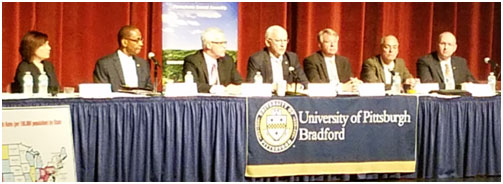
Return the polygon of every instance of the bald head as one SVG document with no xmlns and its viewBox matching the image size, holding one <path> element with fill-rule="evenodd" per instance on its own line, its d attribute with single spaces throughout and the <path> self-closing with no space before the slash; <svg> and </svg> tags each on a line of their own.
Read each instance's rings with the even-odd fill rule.
<svg viewBox="0 0 503 184">
<path fill-rule="evenodd" d="M 398 55 L 399 47 L 398 39 L 393 35 L 386 35 L 388 36 L 384 36 L 381 40 L 381 55 L 385 63 L 388 64 L 396 59 L 397 55 Z"/>
<path fill-rule="evenodd" d="M 439 59 L 444 60 L 446 60 L 450 58 L 456 50 L 457 49 L 456 38 L 453 33 L 449 32 L 444 32 L 440 34 L 438 38 L 438 47 L 437 51 Z"/>
<path fill-rule="evenodd" d="M 274 25 L 269 27 L 266 31 L 265 36 L 265 42 L 268 49 L 271 53 L 277 57 L 283 55 L 286 51 L 287 46 L 288 42 L 288 34 L 286 30 L 282 27 L 277 25 Z"/>
</svg>

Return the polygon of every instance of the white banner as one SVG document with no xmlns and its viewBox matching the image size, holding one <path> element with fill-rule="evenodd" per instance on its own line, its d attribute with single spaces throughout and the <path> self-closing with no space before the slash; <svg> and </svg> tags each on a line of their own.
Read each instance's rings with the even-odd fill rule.
<svg viewBox="0 0 503 184">
<path fill-rule="evenodd" d="M 63 106 L 14 107 L 12 108 L 2 108 L 2 177 L 4 182 L 73 182 L 77 181 L 75 164 L 71 118 L 70 113 L 70 108 L 67 104 Z"/>
</svg>

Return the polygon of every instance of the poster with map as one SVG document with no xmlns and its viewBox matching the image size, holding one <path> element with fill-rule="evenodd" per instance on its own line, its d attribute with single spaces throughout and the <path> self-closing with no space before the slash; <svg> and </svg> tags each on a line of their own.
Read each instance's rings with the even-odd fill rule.
<svg viewBox="0 0 503 184">
<path fill-rule="evenodd" d="M 212 27 L 218 27 L 223 31 L 227 40 L 227 54 L 231 56 L 236 61 L 237 50 L 238 22 L 238 2 L 164 2 L 162 6 L 162 36 L 163 58 L 163 85 L 169 80 L 176 82 L 183 80 L 182 71 L 184 57 L 193 54 L 202 48 L 201 35 L 205 29 Z"/>
<path fill-rule="evenodd" d="M 70 107 L 67 105 L 63 106 L 50 106 L 22 107 L 2 108 L 2 182 L 73 182 L 77 181 L 74 154 L 72 128 L 72 124 L 70 114 Z"/>
</svg>

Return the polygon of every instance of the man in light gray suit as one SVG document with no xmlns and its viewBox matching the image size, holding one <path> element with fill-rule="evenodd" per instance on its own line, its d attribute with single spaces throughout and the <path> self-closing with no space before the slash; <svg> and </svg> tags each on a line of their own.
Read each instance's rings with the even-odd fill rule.
<svg viewBox="0 0 503 184">
<path fill-rule="evenodd" d="M 115 52 L 99 59 L 96 64 L 93 74 L 94 83 L 110 83 L 112 87 L 112 91 L 115 92 L 122 87 L 144 88 L 150 91 L 153 87 L 150 77 L 150 67 L 147 61 L 140 57 L 136 56 L 141 51 L 143 44 L 143 39 L 140 30 L 134 26 L 128 25 L 123 27 L 119 30 L 118 39 L 119 49 Z"/>
</svg>

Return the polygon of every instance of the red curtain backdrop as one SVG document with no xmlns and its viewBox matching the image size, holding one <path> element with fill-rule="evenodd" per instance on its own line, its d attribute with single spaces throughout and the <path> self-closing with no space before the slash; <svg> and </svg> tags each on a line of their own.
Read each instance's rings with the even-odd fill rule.
<svg viewBox="0 0 503 184">
<path fill-rule="evenodd" d="M 10 3 L 3 2 L 2 7 L 2 36 L 2 88 L 5 92 L 7 87 L 13 80 L 16 68 L 21 59 L 18 49 L 22 37 L 28 30 L 36 30 L 48 34 L 51 47 L 51 58 L 48 60 L 53 62 L 61 86 L 77 87 L 79 83 L 93 83 L 93 72 L 96 61 L 101 57 L 114 52 L 118 49 L 117 34 L 120 27 L 130 24 L 137 26 L 141 31 L 145 41 L 140 56 L 146 59 L 148 51 L 153 51 L 160 61 L 162 53 L 161 37 L 162 33 L 161 21 L 162 11 L 161 3 L 126 2 L 122 3 L 74 3 L 70 2 L 60 3 L 48 3 L 20 2 Z"/>
<path fill-rule="evenodd" d="M 458 48 L 455 54 L 467 59 L 470 68 L 475 77 L 480 80 L 486 80 L 490 67 L 481 61 L 487 56 L 500 63 L 501 57 L 501 15 L 499 2 L 483 3 L 476 2 L 472 3 L 382 3 L 378 2 L 366 3 L 327 3 L 323 2 L 289 3 L 284 2 L 266 3 L 239 3 L 238 26 L 239 39 L 238 48 L 238 70 L 245 77 L 248 57 L 265 46 L 265 28 L 275 24 L 283 26 L 288 30 L 290 41 L 289 50 L 297 53 L 301 61 L 307 56 L 318 50 L 316 38 L 317 32 L 326 27 L 334 28 L 340 35 L 339 54 L 349 58 L 352 66 L 353 74 L 358 77 L 364 60 L 379 53 L 380 38 L 385 35 L 392 34 L 398 38 L 400 43 L 399 57 L 404 58 L 411 73 L 416 74 L 416 61 L 420 57 L 436 49 L 437 35 L 444 31 L 451 31 L 457 36 Z M 92 73 L 97 59 L 113 52 L 118 48 L 116 38 L 117 31 L 122 25 L 133 24 L 140 28 L 146 41 L 140 56 L 146 58 L 148 51 L 153 51 L 160 60 L 162 51 L 162 4 L 141 2 L 109 3 L 4 3 L 2 7 L 3 15 L 2 44 L 2 88 L 4 92 L 13 79 L 16 67 L 21 58 L 18 49 L 21 37 L 29 30 L 37 30 L 48 34 L 52 50 L 50 59 L 55 65 L 60 85 L 76 87 L 79 83 L 92 82 Z"/>
<path fill-rule="evenodd" d="M 397 37 L 400 43 L 398 56 L 404 59 L 410 72 L 415 76 L 416 72 L 416 62 L 418 58 L 436 49 L 436 44 L 439 34 L 445 31 L 452 31 L 457 37 L 458 48 L 455 54 L 467 59 L 469 67 L 476 78 L 480 80 L 486 80 L 491 67 L 482 62 L 484 57 L 489 57 L 500 63 L 501 55 L 501 23 L 500 3 L 408 3 L 382 3 L 378 2 L 366 3 L 341 3 L 308 2 L 304 3 L 239 3 L 239 40 L 238 67 L 242 75 L 246 77 L 246 68 L 248 57 L 265 46 L 264 41 L 265 30 L 271 25 L 277 24 L 286 28 L 290 37 L 289 50 L 297 53 L 301 61 L 319 49 L 316 38 L 318 31 L 328 27 L 337 31 L 340 37 L 338 54 L 348 57 L 351 63 L 353 74 L 359 77 L 363 60 L 379 53 L 379 46 L 381 37 L 391 34 Z"/>
</svg>

